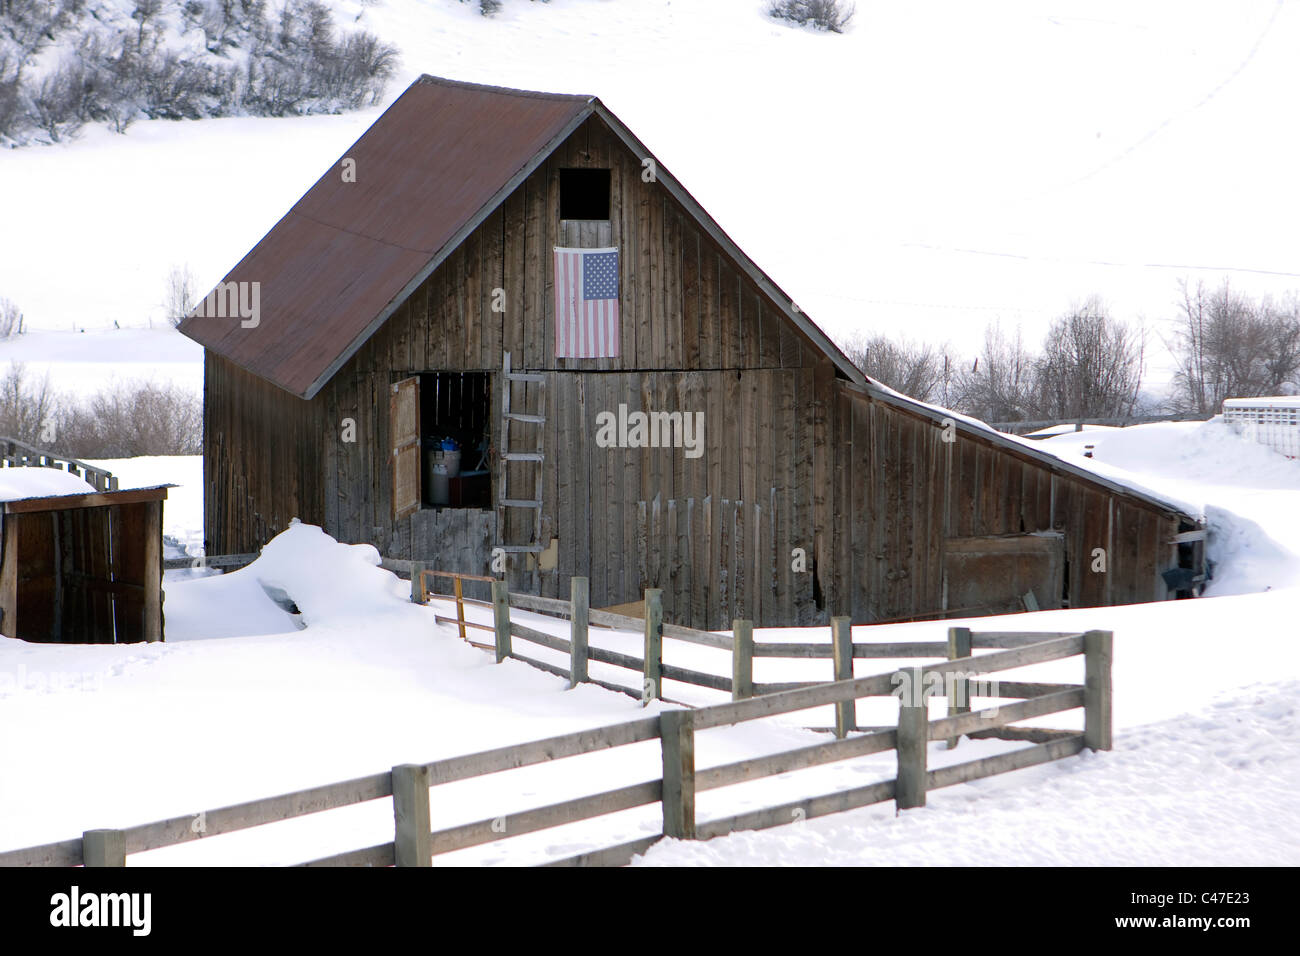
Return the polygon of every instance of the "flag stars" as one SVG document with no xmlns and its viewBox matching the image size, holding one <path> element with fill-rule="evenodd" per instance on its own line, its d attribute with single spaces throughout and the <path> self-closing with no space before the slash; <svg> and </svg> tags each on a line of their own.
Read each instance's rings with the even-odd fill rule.
<svg viewBox="0 0 1300 956">
<path fill-rule="evenodd" d="M 583 298 L 587 300 L 604 299 L 615 299 L 618 295 L 618 274 L 617 251 L 589 253 L 583 254 Z"/>
</svg>

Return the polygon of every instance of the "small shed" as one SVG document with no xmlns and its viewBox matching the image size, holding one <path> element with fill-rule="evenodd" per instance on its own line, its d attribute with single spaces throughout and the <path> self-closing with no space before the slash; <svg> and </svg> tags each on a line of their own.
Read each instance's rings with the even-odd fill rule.
<svg viewBox="0 0 1300 956">
<path fill-rule="evenodd" d="M 164 640 L 162 581 L 162 509 L 169 485 L 129 490 L 99 491 L 72 475 L 46 468 L 0 469 L 0 604 L 0 636 L 44 643 L 126 643 Z M 29 493 L 34 488 L 54 493 Z"/>
</svg>

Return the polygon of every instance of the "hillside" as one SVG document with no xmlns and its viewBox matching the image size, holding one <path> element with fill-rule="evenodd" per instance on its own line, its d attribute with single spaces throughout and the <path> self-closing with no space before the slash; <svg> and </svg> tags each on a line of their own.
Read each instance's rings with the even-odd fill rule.
<svg viewBox="0 0 1300 956">
<path fill-rule="evenodd" d="M 1243 292 L 1280 295 L 1297 285 L 1296 192 L 1289 188 L 1292 133 L 1282 121 L 1300 66 L 1290 53 L 1300 36 L 1300 7 L 1263 0 L 1230 5 L 1059 1 L 1048 5 L 1011 0 L 977 7 L 948 0 L 923 6 L 894 0 L 863 4 L 842 35 L 768 19 L 759 0 L 687 4 L 670 0 L 507 0 L 493 18 L 454 0 L 384 0 L 372 6 L 332 4 L 337 25 L 366 30 L 399 48 L 401 60 L 384 102 L 421 72 L 522 88 L 596 93 L 631 126 L 750 254 L 832 335 L 872 329 L 975 345 L 986 322 L 1023 323 L 1031 337 L 1072 302 L 1100 293 L 1122 318 L 1143 317 L 1157 326 L 1172 313 L 1180 276 L 1215 284 L 1226 275 Z M 196 287 L 207 288 L 240 258 L 378 114 L 375 106 L 358 112 L 274 119 L 138 120 L 123 136 L 96 122 L 54 145 L 0 152 L 0 208 L 17 227 L 0 232 L 0 295 L 18 302 L 32 328 L 162 324 L 165 281 L 172 267 L 190 267 Z M 1152 384 L 1169 375 L 1157 353 Z M 67 263 L 76 262 L 78 282 L 65 282 Z"/>
</svg>

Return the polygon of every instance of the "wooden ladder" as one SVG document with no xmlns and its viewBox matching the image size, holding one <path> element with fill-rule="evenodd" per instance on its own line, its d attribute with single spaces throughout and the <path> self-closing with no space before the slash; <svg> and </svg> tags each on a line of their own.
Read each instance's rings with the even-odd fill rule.
<svg viewBox="0 0 1300 956">
<path fill-rule="evenodd" d="M 542 373 L 512 371 L 511 354 L 504 352 L 501 445 L 501 468 L 498 503 L 498 548 L 507 553 L 539 553 L 546 549 L 541 543 L 543 437 L 545 421 L 545 390 L 546 376 Z M 533 513 L 532 541 L 528 544 L 505 544 L 507 509 L 530 509 Z M 544 387 L 539 392 L 536 415 L 511 411 L 511 385 L 516 382 L 534 383 Z M 533 466 L 534 478 L 532 497 L 511 497 L 509 490 L 509 465 L 513 462 L 529 463 Z M 513 451 L 510 444 L 510 427 L 512 422 L 537 426 L 537 440 L 535 450 Z"/>
</svg>

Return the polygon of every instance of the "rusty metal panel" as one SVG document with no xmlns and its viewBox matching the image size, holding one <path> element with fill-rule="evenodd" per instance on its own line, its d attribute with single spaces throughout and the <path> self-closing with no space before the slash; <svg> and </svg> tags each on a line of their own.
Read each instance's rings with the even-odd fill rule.
<svg viewBox="0 0 1300 956">
<path fill-rule="evenodd" d="M 1026 610 L 1024 595 L 1032 591 L 1039 610 L 1059 609 L 1062 605 L 1065 559 L 1063 534 L 1025 534 L 950 539 L 945 542 L 944 577 L 947 609 L 967 615 L 1007 613 Z"/>
<path fill-rule="evenodd" d="M 301 397 L 309 398 L 378 326 L 412 283 L 491 208 L 591 109 L 592 96 L 529 93 L 424 77 L 414 82 L 235 267 L 217 288 L 246 283 L 237 294 L 210 297 L 217 315 L 192 315 L 182 323 L 180 331 L 241 367 Z M 242 294 L 245 309 L 232 307 Z"/>
</svg>

